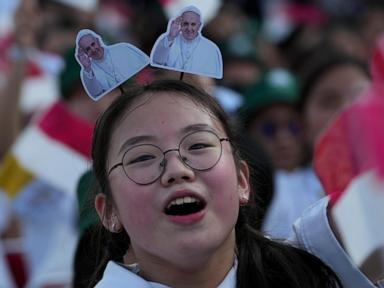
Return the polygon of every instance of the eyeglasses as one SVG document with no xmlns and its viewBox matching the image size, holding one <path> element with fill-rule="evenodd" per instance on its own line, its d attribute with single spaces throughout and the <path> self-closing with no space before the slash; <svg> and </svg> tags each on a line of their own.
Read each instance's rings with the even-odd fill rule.
<svg viewBox="0 0 384 288">
<path fill-rule="evenodd" d="M 161 176 L 167 163 L 165 156 L 168 152 L 177 151 L 180 159 L 186 166 L 194 170 L 203 171 L 213 168 L 220 160 L 222 153 L 222 141 L 230 141 L 229 138 L 221 138 L 213 132 L 208 130 L 200 130 L 190 133 L 182 138 L 177 149 L 169 149 L 164 151 L 158 146 L 151 144 L 140 144 L 132 147 L 123 154 L 122 161 L 114 165 L 109 171 L 108 175 L 117 167 L 122 166 L 127 177 L 137 184 L 141 185 L 145 185 L 153 183 Z"/>
<path fill-rule="evenodd" d="M 258 126 L 260 130 L 263 135 L 269 138 L 274 138 L 278 132 L 279 130 L 284 129 L 289 132 L 290 132 L 291 135 L 297 137 L 300 133 L 300 126 L 298 122 L 296 121 L 290 121 L 289 123 L 283 124 L 279 124 L 272 121 L 265 121 Z"/>
</svg>

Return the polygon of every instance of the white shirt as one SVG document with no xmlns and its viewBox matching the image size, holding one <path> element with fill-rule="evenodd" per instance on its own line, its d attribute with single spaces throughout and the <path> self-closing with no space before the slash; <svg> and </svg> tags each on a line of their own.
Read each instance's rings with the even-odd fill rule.
<svg viewBox="0 0 384 288">
<path fill-rule="evenodd" d="M 159 283 L 151 282 L 147 281 L 128 269 L 128 268 L 114 262 L 110 261 L 107 266 L 104 272 L 102 280 L 94 287 L 99 288 L 111 288 L 109 287 L 117 288 L 122 287 L 143 288 L 170 288 L 170 287 Z M 218 287 L 219 288 L 236 288 L 236 277 L 237 265 L 235 264 Z"/>
<path fill-rule="evenodd" d="M 276 171 L 274 179 L 275 183 L 275 192 L 273 196 L 272 201 L 268 209 L 263 223 L 262 230 L 264 233 L 275 239 L 286 239 L 293 233 L 292 225 L 302 214 L 304 210 L 312 204 L 325 196 L 320 183 L 312 168 L 308 167 L 306 168 L 301 168 L 291 172 L 284 171 L 280 170 Z"/>
<path fill-rule="evenodd" d="M 337 274 L 345 288 L 374 288 L 375 286 L 358 268 L 336 239 L 329 224 L 327 215 L 328 197 L 325 197 L 307 208 L 302 215 L 294 224 L 293 228 L 294 232 L 290 238 L 287 241 L 300 248 L 305 250 L 321 259 L 325 263 Z"/>
</svg>

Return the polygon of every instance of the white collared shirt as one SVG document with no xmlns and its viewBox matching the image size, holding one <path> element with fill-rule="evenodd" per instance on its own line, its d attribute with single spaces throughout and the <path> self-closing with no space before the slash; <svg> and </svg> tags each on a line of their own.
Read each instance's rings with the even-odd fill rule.
<svg viewBox="0 0 384 288">
<path fill-rule="evenodd" d="M 138 269 L 134 269 L 133 271 L 122 265 L 112 261 L 109 261 L 104 272 L 102 280 L 94 287 L 99 288 L 111 288 L 127 287 L 140 288 L 169 288 L 171 287 L 162 284 L 148 281 L 140 277 L 137 273 Z M 235 264 L 218 287 L 219 288 L 236 288 L 236 279 L 237 263 L 235 260 Z"/>
</svg>

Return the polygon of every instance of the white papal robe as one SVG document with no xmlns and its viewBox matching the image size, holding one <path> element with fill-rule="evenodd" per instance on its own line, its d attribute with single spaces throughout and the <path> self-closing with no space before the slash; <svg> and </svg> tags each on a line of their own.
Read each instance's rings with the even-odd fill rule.
<svg viewBox="0 0 384 288">
<path fill-rule="evenodd" d="M 193 41 L 186 41 L 180 33 L 173 41 L 169 41 L 167 37 L 167 33 L 164 33 L 157 41 L 151 54 L 151 65 L 159 67 L 170 67 L 175 70 L 185 72 L 207 76 L 219 79 L 223 77 L 223 70 L 222 57 L 219 48 L 213 42 L 199 34 Z"/>
</svg>

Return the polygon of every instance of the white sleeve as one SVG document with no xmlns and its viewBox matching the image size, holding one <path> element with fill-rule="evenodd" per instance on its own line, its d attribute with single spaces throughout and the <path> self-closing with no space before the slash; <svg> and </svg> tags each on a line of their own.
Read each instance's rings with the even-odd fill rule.
<svg viewBox="0 0 384 288">
<path fill-rule="evenodd" d="M 90 70 L 89 72 L 83 69 L 83 73 L 85 77 L 89 79 L 93 79 L 95 77 L 93 71 L 94 70 Z"/>
<path fill-rule="evenodd" d="M 376 287 L 359 269 L 341 246 L 334 235 L 329 224 L 327 216 L 327 207 L 329 199 L 325 197 L 312 205 L 305 210 L 303 214 L 295 223 L 293 227 L 294 231 L 292 235 L 287 241 L 296 246 L 303 249 L 316 256 L 333 269 L 340 279 L 344 287 L 353 288 L 372 288 Z"/>
<path fill-rule="evenodd" d="M 156 64 L 162 65 L 166 65 L 169 53 L 174 41 L 169 41 L 167 37 L 167 34 L 163 34 L 155 45 L 153 55 L 153 62 Z"/>
<path fill-rule="evenodd" d="M 105 91 L 102 86 L 98 80 L 94 75 L 93 71 L 91 69 L 91 72 L 86 72 L 83 68 L 82 72 L 83 78 L 82 76 L 83 84 L 88 92 L 94 97 L 98 96 L 104 92 L 106 92 Z"/>
</svg>

